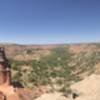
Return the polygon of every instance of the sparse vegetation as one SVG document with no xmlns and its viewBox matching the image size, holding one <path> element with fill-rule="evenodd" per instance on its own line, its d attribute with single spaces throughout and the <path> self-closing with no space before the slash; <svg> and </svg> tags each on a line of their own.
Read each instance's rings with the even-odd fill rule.
<svg viewBox="0 0 100 100">
<path fill-rule="evenodd" d="M 50 55 L 44 56 L 37 60 L 22 61 L 11 59 L 13 60 L 10 60 L 12 67 L 13 76 L 13 80 L 17 80 L 21 82 L 23 85 L 23 86 L 31 88 L 37 87 L 43 85 L 50 85 L 53 89 L 61 91 L 66 91 L 66 90 L 69 86 L 71 84 L 74 82 L 81 80 L 83 77 L 84 73 L 88 73 L 86 74 L 89 75 L 94 72 L 95 72 L 95 66 L 100 60 L 100 52 L 95 50 L 96 51 L 82 52 L 78 53 L 78 54 L 70 52 L 69 47 L 64 46 L 60 46 L 52 49 Z M 55 86 L 55 85 L 62 88 L 56 89 Z M 33 52 L 29 51 L 28 51 L 29 54 Z"/>
</svg>

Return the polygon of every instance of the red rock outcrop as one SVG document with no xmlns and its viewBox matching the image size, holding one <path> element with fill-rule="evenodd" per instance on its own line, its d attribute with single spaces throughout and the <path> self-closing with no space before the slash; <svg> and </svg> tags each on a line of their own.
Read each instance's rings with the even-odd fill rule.
<svg viewBox="0 0 100 100">
<path fill-rule="evenodd" d="M 43 86 L 36 89 L 34 92 L 30 89 L 25 88 L 21 87 L 23 88 L 16 86 L 14 86 L 14 84 L 11 79 L 11 68 L 6 57 L 5 53 L 4 48 L 0 48 L 0 100 L 33 100 L 33 99 L 38 97 L 47 92 L 47 89 L 44 87 Z"/>
</svg>

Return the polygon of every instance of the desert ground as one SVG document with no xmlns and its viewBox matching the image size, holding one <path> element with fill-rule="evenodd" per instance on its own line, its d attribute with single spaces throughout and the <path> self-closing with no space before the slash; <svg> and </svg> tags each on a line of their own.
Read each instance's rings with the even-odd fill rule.
<svg viewBox="0 0 100 100">
<path fill-rule="evenodd" d="M 0 91 L 4 93 L 3 94 L 7 96 L 7 100 L 15 100 L 14 97 L 17 100 L 100 100 L 100 44 L 98 43 L 93 43 L 89 44 L 63 44 L 57 45 L 59 44 L 51 45 L 28 45 L 8 44 L 0 44 L 0 47 L 4 47 L 6 55 L 11 66 L 11 77 L 12 85 L 8 86 L 2 85 L 0 85 Z M 15 82 L 16 83 L 18 84 L 16 86 Z M 4 100 L 5 99 L 0 99 L 0 100 Z"/>
</svg>

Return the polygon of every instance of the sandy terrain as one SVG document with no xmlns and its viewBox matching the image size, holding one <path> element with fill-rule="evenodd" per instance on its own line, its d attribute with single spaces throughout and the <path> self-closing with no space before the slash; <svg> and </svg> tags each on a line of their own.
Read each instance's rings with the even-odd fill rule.
<svg viewBox="0 0 100 100">
<path fill-rule="evenodd" d="M 35 100 L 70 100 L 68 99 L 67 99 L 59 93 L 56 92 L 54 93 L 45 94 Z"/>
<path fill-rule="evenodd" d="M 40 97 L 35 100 L 100 100 L 100 75 L 96 75 L 94 74 L 81 81 L 72 85 L 71 87 L 72 91 L 76 93 L 77 95 L 78 93 L 78 97 L 74 98 L 76 99 L 68 98 L 67 98 L 63 96 L 62 95 L 61 93 L 57 93 L 56 91 L 56 93 L 52 93 L 44 94 Z"/>
</svg>

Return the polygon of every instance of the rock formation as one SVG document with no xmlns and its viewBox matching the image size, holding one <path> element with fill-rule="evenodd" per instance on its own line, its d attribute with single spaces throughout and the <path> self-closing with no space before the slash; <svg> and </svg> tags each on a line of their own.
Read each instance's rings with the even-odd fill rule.
<svg viewBox="0 0 100 100">
<path fill-rule="evenodd" d="M 24 93 L 26 93 L 28 96 L 28 91 L 24 92 L 24 88 L 18 87 L 14 87 L 13 83 L 11 79 L 11 68 L 6 57 L 5 53 L 4 48 L 0 47 L 0 100 L 23 100 L 19 97 L 22 96 L 24 97 Z M 23 96 L 19 91 L 17 90 L 21 90 L 23 94 Z M 27 100 L 31 100 L 29 99 L 24 99 Z"/>
<path fill-rule="evenodd" d="M 74 100 L 100 100 L 100 75 L 93 74 L 83 80 L 79 82 L 72 85 L 71 87 L 72 91 L 76 91 L 77 92 L 75 93 L 80 95 Z"/>
<path fill-rule="evenodd" d="M 11 77 L 11 67 L 6 57 L 4 48 L 0 47 L 0 100 L 34 100 L 32 99 L 37 97 L 40 96 L 41 93 L 39 91 L 38 94 L 36 90 L 36 92 L 34 92 L 30 89 L 25 88 L 22 86 L 21 85 L 19 86 L 20 83 L 18 82 L 14 83 L 16 82 L 12 82 Z"/>
<path fill-rule="evenodd" d="M 0 46 L 0 100 L 10 100 L 6 98 L 8 98 L 8 96 L 9 96 L 13 94 L 14 94 L 14 89 L 12 85 L 11 84 L 11 69 L 5 54 L 4 48 L 1 48 Z"/>
<path fill-rule="evenodd" d="M 12 84 L 11 83 L 11 77 L 10 64 L 9 66 L 8 61 L 5 55 L 4 48 L 0 48 L 0 85 L 5 85 L 3 84 L 8 85 Z"/>
</svg>

